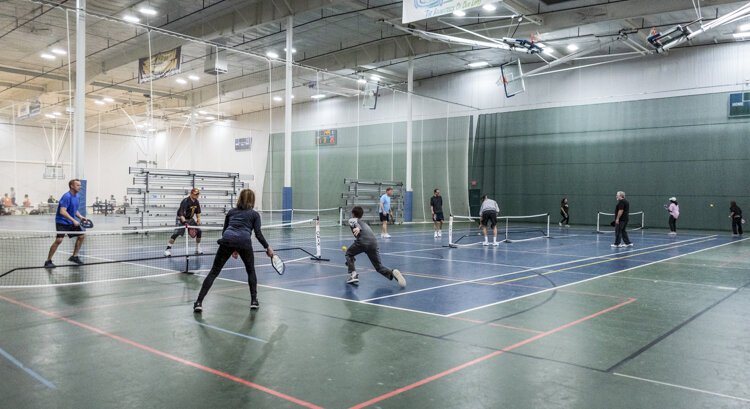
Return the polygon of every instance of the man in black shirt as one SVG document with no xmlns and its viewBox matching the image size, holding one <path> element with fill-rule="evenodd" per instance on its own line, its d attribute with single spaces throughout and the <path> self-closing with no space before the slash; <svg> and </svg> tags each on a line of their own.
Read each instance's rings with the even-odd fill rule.
<svg viewBox="0 0 750 409">
<path fill-rule="evenodd" d="M 626 229 L 629 218 L 629 202 L 626 200 L 624 192 L 618 191 L 616 195 L 617 200 L 618 200 L 615 211 L 615 242 L 610 247 L 632 247 L 633 245 L 628 236 Z"/>
<path fill-rule="evenodd" d="M 189 196 L 181 201 L 177 214 L 176 224 L 183 227 L 176 229 L 170 238 L 166 249 L 164 253 L 167 257 L 171 256 L 171 249 L 177 237 L 184 235 L 188 226 L 196 226 L 201 224 L 200 218 L 201 210 L 198 199 L 200 192 L 198 188 L 193 188 Z M 195 254 L 203 254 L 200 245 L 202 234 L 201 229 L 196 229 L 196 247 Z"/>
<path fill-rule="evenodd" d="M 442 206 L 442 198 L 440 194 L 440 190 L 436 188 L 433 196 L 430 200 L 431 214 L 432 212 L 432 219 L 434 223 L 434 237 L 437 238 L 442 236 L 441 231 L 444 218 Z"/>
</svg>

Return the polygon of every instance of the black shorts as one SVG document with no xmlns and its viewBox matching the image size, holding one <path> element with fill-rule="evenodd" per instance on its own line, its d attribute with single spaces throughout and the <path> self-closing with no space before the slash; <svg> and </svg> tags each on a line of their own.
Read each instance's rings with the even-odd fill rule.
<svg viewBox="0 0 750 409">
<path fill-rule="evenodd" d="M 437 222 L 440 221 L 444 221 L 444 215 L 442 211 L 438 212 L 435 212 L 434 216 L 433 217 L 433 221 Z"/>
<path fill-rule="evenodd" d="M 182 227 L 176 229 L 171 237 L 173 240 L 179 237 L 184 235 L 186 230 L 184 227 L 185 223 L 180 222 L 179 219 L 176 222 L 177 225 Z M 191 219 L 186 222 L 189 226 L 197 226 L 197 223 L 192 219 Z M 201 238 L 202 236 L 202 230 L 200 229 L 196 229 L 196 238 Z"/>
<path fill-rule="evenodd" d="M 76 226 L 72 224 L 66 224 L 56 223 L 56 231 L 61 232 L 84 232 L 80 225 Z M 67 233 L 68 238 L 71 238 L 81 236 L 84 234 L 76 233 Z M 63 238 L 66 234 L 66 233 L 58 233 L 55 238 Z"/>
<path fill-rule="evenodd" d="M 480 220 L 481 225 L 487 227 L 489 223 L 489 228 L 495 228 L 497 223 L 497 212 L 493 211 L 485 211 L 481 216 L 481 222 Z"/>
<path fill-rule="evenodd" d="M 388 222 L 389 220 L 390 215 L 388 214 L 379 213 L 381 223 L 382 222 Z"/>
</svg>

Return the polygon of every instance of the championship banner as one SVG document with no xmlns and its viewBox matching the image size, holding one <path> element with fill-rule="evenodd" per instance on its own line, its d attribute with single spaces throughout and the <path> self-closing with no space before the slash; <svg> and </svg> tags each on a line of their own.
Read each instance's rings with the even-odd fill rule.
<svg viewBox="0 0 750 409">
<path fill-rule="evenodd" d="M 403 0 L 402 24 L 418 21 L 451 13 L 458 10 L 463 10 L 483 6 L 481 5 L 498 2 L 496 0 Z"/>
<path fill-rule="evenodd" d="M 150 59 L 147 57 L 139 59 L 138 83 L 144 83 L 181 73 L 181 46 L 174 49 L 153 55 Z"/>
</svg>

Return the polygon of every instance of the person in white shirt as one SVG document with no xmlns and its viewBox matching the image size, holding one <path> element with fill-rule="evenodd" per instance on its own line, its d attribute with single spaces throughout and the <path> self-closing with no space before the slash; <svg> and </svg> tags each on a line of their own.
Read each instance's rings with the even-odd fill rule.
<svg viewBox="0 0 750 409">
<path fill-rule="evenodd" d="M 675 197 L 668 198 L 670 202 L 667 206 L 666 204 L 665 207 L 669 213 L 669 219 L 670 235 L 676 235 L 676 221 L 679 216 L 680 212 L 678 203 Z"/>
<path fill-rule="evenodd" d="M 489 246 L 487 232 L 488 224 L 491 229 L 492 227 L 493 237 L 493 246 L 498 246 L 497 237 L 497 216 L 499 215 L 500 211 L 499 207 L 496 201 L 488 198 L 486 194 L 482 198 L 480 213 L 480 224 L 481 224 L 484 237 L 483 246 Z"/>
</svg>

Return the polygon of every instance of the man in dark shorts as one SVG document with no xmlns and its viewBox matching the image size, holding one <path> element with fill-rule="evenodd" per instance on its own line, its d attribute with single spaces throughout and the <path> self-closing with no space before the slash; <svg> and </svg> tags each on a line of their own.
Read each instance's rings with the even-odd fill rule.
<svg viewBox="0 0 750 409">
<path fill-rule="evenodd" d="M 73 179 L 68 182 L 69 191 L 64 194 L 59 201 L 55 219 L 57 235 L 55 240 L 50 248 L 47 259 L 44 264 L 44 268 L 54 268 L 57 266 L 51 261 L 57 249 L 62 242 L 66 232 L 69 238 L 77 237 L 72 255 L 67 260 L 79 265 L 84 264 L 78 256 L 81 247 L 85 238 L 79 221 L 88 220 L 79 213 L 79 198 L 77 196 L 81 189 L 81 183 L 79 179 Z"/>
<path fill-rule="evenodd" d="M 176 229 L 168 241 L 168 245 L 164 253 L 167 257 L 171 257 L 171 249 L 177 237 L 184 235 L 187 228 L 182 228 L 189 226 L 196 226 L 201 224 L 200 216 L 201 212 L 200 204 L 198 198 L 201 191 L 197 188 L 193 188 L 189 196 L 182 200 L 177 213 L 176 224 L 183 227 Z M 200 245 L 202 234 L 201 229 L 196 229 L 196 245 L 195 254 L 203 254 Z"/>
<path fill-rule="evenodd" d="M 616 195 L 617 201 L 615 212 L 615 242 L 610 246 L 614 248 L 619 247 L 632 247 L 633 245 L 628 236 L 626 229 L 629 219 L 629 203 L 625 198 L 625 193 L 619 190 Z"/>
<path fill-rule="evenodd" d="M 497 217 L 500 211 L 499 207 L 496 201 L 488 198 L 486 194 L 482 198 L 480 213 L 480 224 L 481 224 L 484 237 L 483 245 L 488 246 L 489 244 L 487 234 L 488 224 L 493 232 L 493 246 L 498 246 L 497 237 Z"/>
<path fill-rule="evenodd" d="M 434 194 L 430 201 L 430 206 L 432 214 L 432 218 L 434 225 L 434 238 L 438 238 L 442 236 L 441 232 L 442 226 L 444 220 L 444 216 L 442 206 L 442 198 L 440 194 L 440 190 L 436 188 L 433 192 Z"/>
</svg>

